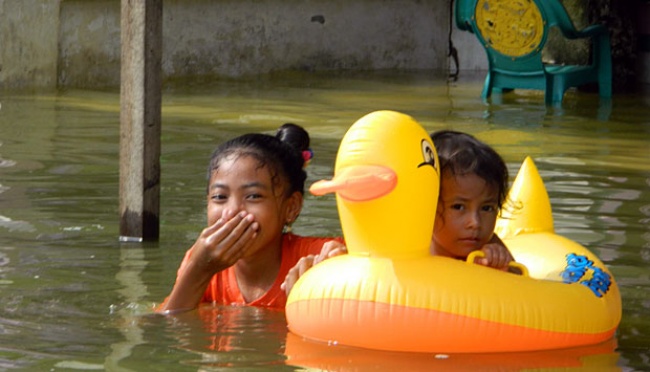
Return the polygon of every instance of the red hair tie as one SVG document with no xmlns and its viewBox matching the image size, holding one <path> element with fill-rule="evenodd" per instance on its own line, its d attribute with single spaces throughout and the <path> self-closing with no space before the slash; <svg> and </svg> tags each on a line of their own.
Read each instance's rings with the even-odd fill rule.
<svg viewBox="0 0 650 372">
<path fill-rule="evenodd" d="M 305 165 L 306 166 L 309 161 L 313 158 L 313 151 L 310 149 L 306 149 L 308 150 L 302 151 L 302 155 Z"/>
</svg>

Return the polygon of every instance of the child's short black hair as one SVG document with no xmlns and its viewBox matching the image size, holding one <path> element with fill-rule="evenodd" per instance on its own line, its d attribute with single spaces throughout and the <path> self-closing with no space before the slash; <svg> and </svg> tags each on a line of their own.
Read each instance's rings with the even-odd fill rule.
<svg viewBox="0 0 650 372">
<path fill-rule="evenodd" d="M 485 181 L 489 185 L 497 190 L 498 196 L 498 207 L 502 208 L 507 196 L 509 175 L 507 167 L 504 161 L 498 153 L 488 145 L 478 140 L 470 134 L 449 130 L 443 130 L 430 133 L 438 155 L 440 166 L 440 175 L 448 172 L 452 175 L 462 175 L 474 173 Z"/>
</svg>

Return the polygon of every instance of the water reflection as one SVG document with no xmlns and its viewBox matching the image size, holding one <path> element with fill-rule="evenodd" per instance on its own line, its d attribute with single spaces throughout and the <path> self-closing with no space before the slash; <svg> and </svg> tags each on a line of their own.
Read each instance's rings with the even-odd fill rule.
<svg viewBox="0 0 650 372">
<path fill-rule="evenodd" d="M 255 308 L 220 306 L 203 306 L 197 310 L 167 318 L 169 334 L 177 339 L 177 348 L 190 352 L 195 358 L 185 358 L 183 364 L 194 366 L 199 370 L 246 369 L 272 368 L 276 370 L 302 368 L 338 371 L 388 371 L 403 370 L 416 371 L 445 370 L 472 370 L 478 367 L 486 371 L 518 371 L 530 369 L 561 369 L 570 368 L 577 371 L 591 371 L 595 368 L 601 371 L 620 371 L 616 339 L 611 339 L 601 344 L 568 349 L 532 352 L 482 354 L 441 354 L 390 352 L 355 348 L 307 340 L 288 332 L 284 324 L 284 314 L 277 311 Z"/>
<path fill-rule="evenodd" d="M 118 292 L 128 304 L 136 304 L 141 302 L 148 293 L 147 288 L 141 277 L 141 273 L 147 265 L 143 249 L 140 245 L 132 244 L 120 244 L 120 266 L 121 270 L 116 273 L 115 278 L 122 287 Z M 119 329 L 125 340 L 111 344 L 111 353 L 107 356 L 104 364 L 107 370 L 117 370 L 130 371 L 130 369 L 120 368 L 120 362 L 125 359 L 129 358 L 133 353 L 136 346 L 145 343 L 144 336 L 144 332 L 139 325 L 138 315 L 128 308 L 123 309 L 119 309 L 118 313 L 121 317 L 121 325 Z"/>
<path fill-rule="evenodd" d="M 347 371 L 392 371 L 401 370 L 416 371 L 449 370 L 515 371 L 530 370 L 564 370 L 569 368 L 573 371 L 622 371 L 618 364 L 619 356 L 616 350 L 616 342 L 613 338 L 601 344 L 584 347 L 548 351 L 488 354 L 440 354 L 406 353 L 366 350 L 314 342 L 289 334 L 287 340 L 286 354 L 288 364 L 320 370 Z"/>
<path fill-rule="evenodd" d="M 183 363 L 195 366 L 200 370 L 208 370 L 228 367 L 234 369 L 272 367 L 276 368 L 283 365 L 285 358 L 283 354 L 286 337 L 288 332 L 285 324 L 284 312 L 250 307 L 212 306 L 207 305 L 193 311 L 168 317 L 170 334 L 178 341 L 176 347 L 190 352 L 197 357 L 190 359 L 186 359 Z"/>
</svg>

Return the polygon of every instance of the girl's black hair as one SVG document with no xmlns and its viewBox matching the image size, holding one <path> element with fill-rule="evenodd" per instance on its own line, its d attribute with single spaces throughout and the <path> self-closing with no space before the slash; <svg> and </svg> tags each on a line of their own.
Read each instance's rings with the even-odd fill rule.
<svg viewBox="0 0 650 372">
<path fill-rule="evenodd" d="M 448 130 L 441 130 L 430 134 L 438 155 L 440 166 L 440 174 L 443 175 L 446 171 L 453 175 L 464 175 L 474 173 L 487 182 L 487 184 L 496 189 L 498 193 L 498 207 L 502 208 L 507 198 L 508 186 L 508 170 L 504 161 L 498 153 L 488 145 L 480 141 L 471 135 L 466 133 Z"/>
<path fill-rule="evenodd" d="M 304 169 L 305 161 L 303 157 L 303 151 L 308 151 L 310 140 L 309 135 L 305 129 L 298 125 L 287 122 L 278 129 L 275 136 L 256 133 L 246 134 L 227 141 L 217 146 L 212 155 L 209 164 L 207 177 L 209 182 L 212 173 L 217 170 L 224 159 L 231 156 L 250 156 L 257 160 L 259 168 L 268 167 L 274 184 L 278 186 L 279 178 L 283 176 L 289 186 L 286 192 L 288 196 L 297 191 L 304 195 L 304 186 L 307 175 Z"/>
</svg>

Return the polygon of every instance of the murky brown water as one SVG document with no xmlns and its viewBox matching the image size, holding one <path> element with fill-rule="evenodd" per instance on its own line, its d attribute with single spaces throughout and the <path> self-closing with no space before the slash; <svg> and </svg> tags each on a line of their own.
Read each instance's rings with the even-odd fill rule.
<svg viewBox="0 0 650 372">
<path fill-rule="evenodd" d="M 0 106 L 0 369 L 56 370 L 258 370 L 309 367 L 340 370 L 454 368 L 500 370 L 534 368 L 561 369 L 581 362 L 584 370 L 650 370 L 650 240 L 650 99 L 640 95 L 616 96 L 611 105 L 600 107 L 596 96 L 568 93 L 563 110 L 545 108 L 542 94 L 532 93 L 504 97 L 500 104 L 485 105 L 480 99 L 481 82 L 474 79 L 448 85 L 444 78 L 422 73 L 378 73 L 362 75 L 284 75 L 243 82 L 185 82 L 166 86 L 163 105 L 161 238 L 159 243 L 118 244 L 118 206 L 119 94 L 115 91 L 73 91 L 2 95 Z M 312 134 L 315 157 L 308 169 L 310 181 L 330 177 L 338 144 L 349 125 L 368 112 L 387 108 L 411 114 L 428 130 L 451 128 L 471 133 L 493 145 L 505 158 L 514 176 L 526 154 L 532 156 L 545 180 L 553 205 L 557 232 L 588 246 L 611 268 L 622 290 L 624 315 L 614 345 L 547 353 L 439 357 L 375 352 L 360 353 L 341 347 L 323 349 L 287 335 L 282 313 L 250 308 L 209 308 L 171 318 L 150 315 L 152 307 L 170 291 L 180 259 L 204 225 L 205 166 L 212 150 L 218 142 L 249 131 L 271 131 L 288 120 L 305 126 Z M 295 228 L 298 233 L 317 235 L 341 234 L 333 199 L 307 196 L 305 208 Z"/>
</svg>

